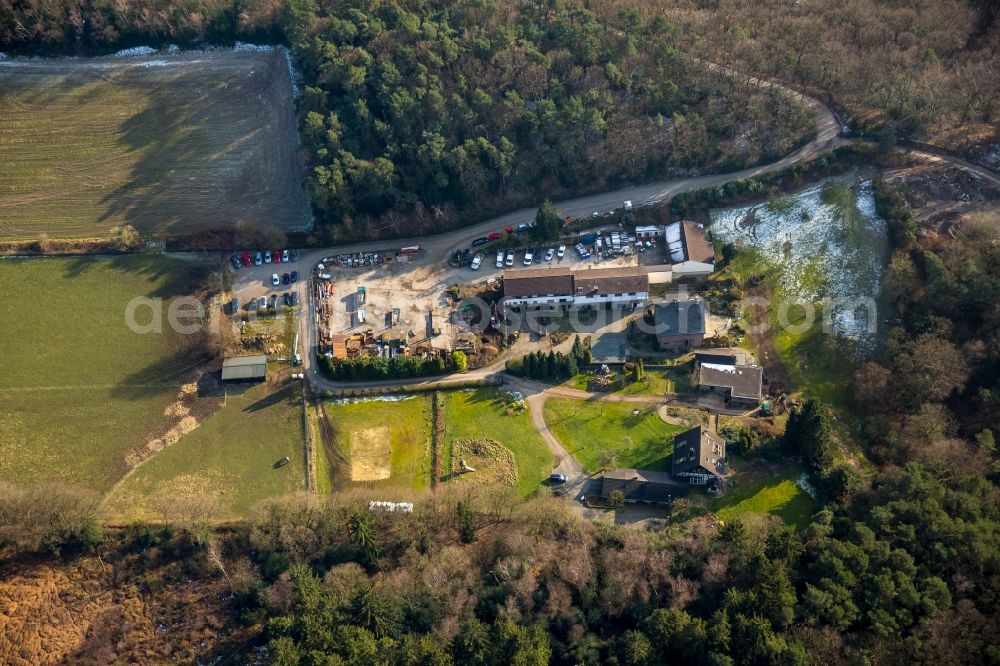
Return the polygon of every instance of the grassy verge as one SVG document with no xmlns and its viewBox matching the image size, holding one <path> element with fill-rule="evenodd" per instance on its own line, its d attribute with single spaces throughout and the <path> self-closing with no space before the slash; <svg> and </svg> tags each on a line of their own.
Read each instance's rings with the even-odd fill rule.
<svg viewBox="0 0 1000 666">
<path fill-rule="evenodd" d="M 445 442 L 452 442 L 456 439 L 488 437 L 494 439 L 511 451 L 514 455 L 518 473 L 517 487 L 522 496 L 528 496 L 537 491 L 542 481 L 548 477 L 554 464 L 553 456 L 542 439 L 532 427 L 529 414 L 525 411 L 509 413 L 501 393 L 494 388 L 480 388 L 471 390 L 446 392 L 446 423 Z"/>
<path fill-rule="evenodd" d="M 274 387 L 267 384 L 248 387 L 239 395 L 228 395 L 225 406 L 196 429 L 139 467 L 112 491 L 106 503 L 106 513 L 127 518 L 155 517 L 158 505 L 178 497 L 196 497 L 218 502 L 217 518 L 244 516 L 251 505 L 263 499 L 305 489 L 305 459 L 301 418 L 301 403 L 296 384 Z M 287 455 L 291 462 L 280 466 L 275 464 Z"/>
<path fill-rule="evenodd" d="M 591 472 L 604 467 L 604 456 L 610 452 L 615 454 L 614 466 L 670 471 L 673 436 L 685 429 L 680 426 L 663 423 L 652 406 L 559 398 L 550 398 L 545 405 L 545 420 L 552 432 L 575 458 Z"/>
<path fill-rule="evenodd" d="M 191 381 L 190 372 L 205 357 L 198 336 L 173 334 L 167 325 L 166 310 L 175 298 L 186 295 L 203 279 L 205 267 L 198 263 L 151 256 L 133 256 L 108 259 L 79 257 L 0 261 L 0 337 L 3 341 L 0 360 L 0 478 L 25 485 L 42 480 L 57 480 L 105 492 L 127 472 L 126 453 L 162 436 L 181 416 L 167 413 L 185 383 Z M 138 296 L 163 300 L 151 302 L 164 316 L 163 333 L 136 334 L 126 325 L 126 306 Z M 149 307 L 136 310 L 137 322 L 150 322 Z"/>
<path fill-rule="evenodd" d="M 744 464 L 739 459 L 731 458 L 730 462 L 737 471 L 730 480 L 731 486 L 724 496 L 708 500 L 708 508 L 724 521 L 746 516 L 765 514 L 777 516 L 793 527 L 801 529 L 807 525 L 816 508 L 815 502 L 794 481 L 805 471 L 797 465 L 766 465 L 762 463 Z"/>
</svg>

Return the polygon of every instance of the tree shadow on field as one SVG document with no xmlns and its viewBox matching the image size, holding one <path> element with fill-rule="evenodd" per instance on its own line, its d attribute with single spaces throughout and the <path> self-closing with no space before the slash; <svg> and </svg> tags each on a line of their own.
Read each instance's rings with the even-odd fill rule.
<svg viewBox="0 0 1000 666">
<path fill-rule="evenodd" d="M 118 256 L 109 257 L 79 256 L 64 260 L 63 277 L 69 279 L 82 277 L 100 264 L 101 268 L 110 269 L 148 281 L 150 288 L 134 295 L 135 297 L 170 298 L 192 295 L 203 285 L 210 274 L 211 268 L 203 263 L 150 255 Z"/>
<path fill-rule="evenodd" d="M 123 219 L 144 234 L 175 235 L 194 232 L 207 226 L 224 227 L 242 221 L 272 226 L 297 212 L 285 197 L 289 180 L 300 178 L 293 165 L 294 133 L 281 133 L 282 126 L 293 121 L 278 98 L 278 67 L 286 67 L 277 51 L 272 57 L 252 59 L 236 64 L 227 59 L 219 67 L 194 65 L 137 70 L 121 76 L 121 85 L 135 87 L 146 100 L 145 107 L 120 124 L 118 141 L 137 157 L 126 182 L 104 196 L 102 221 Z"/>
<path fill-rule="evenodd" d="M 142 400 L 168 393 L 176 393 L 182 384 L 188 381 L 192 372 L 211 359 L 211 355 L 204 349 L 198 346 L 192 346 L 156 360 L 142 369 L 123 378 L 110 390 L 110 398 L 115 399 Z"/>
</svg>

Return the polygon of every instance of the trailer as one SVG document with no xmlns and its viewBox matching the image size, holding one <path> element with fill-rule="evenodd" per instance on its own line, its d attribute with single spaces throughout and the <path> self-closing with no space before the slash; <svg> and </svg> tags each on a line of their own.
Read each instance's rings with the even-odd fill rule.
<svg viewBox="0 0 1000 666">
<path fill-rule="evenodd" d="M 361 306 L 365 304 L 366 300 L 366 288 L 363 286 L 358 286 L 356 291 L 355 302 L 357 306 Z"/>
</svg>

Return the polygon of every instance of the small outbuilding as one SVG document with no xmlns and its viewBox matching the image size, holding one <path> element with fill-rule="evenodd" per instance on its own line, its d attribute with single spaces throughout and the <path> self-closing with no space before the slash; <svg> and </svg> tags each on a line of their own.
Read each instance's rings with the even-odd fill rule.
<svg viewBox="0 0 1000 666">
<path fill-rule="evenodd" d="M 262 381 L 266 379 L 267 373 L 267 355 L 242 356 L 226 358 L 222 364 L 222 381 Z"/>
</svg>

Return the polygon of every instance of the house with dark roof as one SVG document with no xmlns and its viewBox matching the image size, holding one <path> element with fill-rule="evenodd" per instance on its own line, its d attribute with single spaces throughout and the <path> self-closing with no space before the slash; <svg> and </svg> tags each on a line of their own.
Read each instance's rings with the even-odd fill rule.
<svg viewBox="0 0 1000 666">
<path fill-rule="evenodd" d="M 672 476 L 677 479 L 683 479 L 693 485 L 708 485 L 716 488 L 726 470 L 725 440 L 702 426 L 698 426 L 675 436 L 672 464 Z"/>
<path fill-rule="evenodd" d="M 642 267 L 595 269 L 572 271 L 568 268 L 556 267 L 507 271 L 503 273 L 504 306 L 516 310 L 568 309 L 589 306 L 606 306 L 634 307 L 649 301 L 649 279 L 647 271 Z"/>
<path fill-rule="evenodd" d="M 663 472 L 625 468 L 618 468 L 604 472 L 601 483 L 601 497 L 607 500 L 611 498 L 611 494 L 617 490 L 622 492 L 626 503 L 670 504 L 675 498 L 687 496 L 690 483 L 676 481 L 670 474 Z"/>
<path fill-rule="evenodd" d="M 665 351 L 681 351 L 702 345 L 705 337 L 705 304 L 698 299 L 679 300 L 675 299 L 669 303 L 657 304 L 654 309 L 654 332 L 657 338 L 658 347 Z"/>
<path fill-rule="evenodd" d="M 727 406 L 749 409 L 758 406 L 762 398 L 762 386 L 763 370 L 759 366 L 739 364 L 734 355 L 731 359 L 725 358 L 700 357 L 696 356 L 699 388 L 703 391 L 714 391 L 724 396 Z"/>
</svg>

